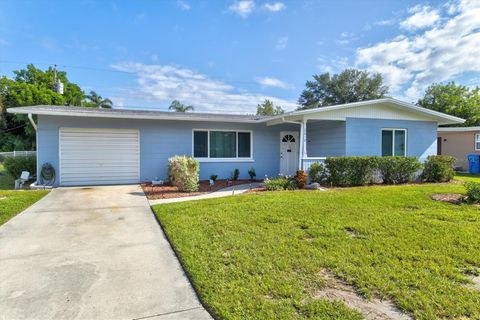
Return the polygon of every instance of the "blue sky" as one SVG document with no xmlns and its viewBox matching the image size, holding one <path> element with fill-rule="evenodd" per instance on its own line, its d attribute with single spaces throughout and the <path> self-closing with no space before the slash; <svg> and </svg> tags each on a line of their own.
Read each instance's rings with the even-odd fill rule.
<svg viewBox="0 0 480 320">
<path fill-rule="evenodd" d="M 0 0 L 0 75 L 12 76 L 12 71 L 31 63 L 43 68 L 56 64 L 69 75 L 69 79 L 87 91 L 94 89 L 103 96 L 111 98 L 117 107 L 166 109 L 173 98 L 194 105 L 197 111 L 232 112 L 254 112 L 257 103 L 268 97 L 289 110 L 293 109 L 306 81 L 315 73 L 338 72 L 347 67 L 358 67 L 383 74 L 393 96 L 408 101 L 415 101 L 430 83 L 453 80 L 468 86 L 480 85 L 480 1 L 441 1 L 437 2 L 401 1 L 261 1 L 257 0 L 231 1 L 195 1 L 191 0 L 153 1 L 40 1 Z"/>
</svg>

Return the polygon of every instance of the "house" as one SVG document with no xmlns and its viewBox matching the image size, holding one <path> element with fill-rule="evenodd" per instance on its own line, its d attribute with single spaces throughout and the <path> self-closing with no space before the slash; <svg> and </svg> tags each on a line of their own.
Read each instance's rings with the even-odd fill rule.
<svg viewBox="0 0 480 320">
<path fill-rule="evenodd" d="M 468 171 L 468 160 L 467 158 L 468 154 L 480 154 L 480 127 L 445 127 L 443 128 L 438 128 L 438 143 L 437 141 L 438 154 L 452 156 L 456 158 L 457 160 L 455 165 L 458 170 L 463 171 Z"/>
<path fill-rule="evenodd" d="M 247 170 L 254 167 L 258 177 L 294 174 L 298 168 L 307 170 L 312 163 L 324 161 L 325 157 L 374 155 L 381 156 L 414 156 L 423 160 L 437 153 L 437 126 L 462 123 L 462 119 L 389 98 L 291 112 L 277 116 L 268 117 L 249 115 L 194 113 L 183 113 L 113 109 L 101 109 L 61 106 L 38 106 L 10 108 L 9 112 L 28 115 L 37 128 L 37 171 L 45 163 L 51 163 L 56 171 L 56 186 L 136 183 L 156 178 L 167 179 L 167 158 L 176 155 L 194 156 L 200 163 L 200 179 L 208 179 L 211 174 L 217 174 L 219 178 L 228 178 L 236 167 L 240 169 L 240 178 L 248 178 Z M 38 124 L 34 123 L 31 115 L 37 115 Z"/>
</svg>

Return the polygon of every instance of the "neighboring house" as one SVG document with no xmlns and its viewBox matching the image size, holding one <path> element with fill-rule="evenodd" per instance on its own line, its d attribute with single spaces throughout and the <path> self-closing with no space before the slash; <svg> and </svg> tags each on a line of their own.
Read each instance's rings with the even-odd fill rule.
<svg viewBox="0 0 480 320">
<path fill-rule="evenodd" d="M 324 161 L 325 157 L 380 155 L 416 156 L 422 160 L 437 153 L 437 125 L 463 123 L 462 119 L 389 98 L 291 112 L 277 116 L 267 117 L 248 115 L 167 112 L 52 106 L 40 106 L 9 108 L 8 112 L 38 115 L 37 143 L 38 160 L 38 171 L 46 161 L 52 164 L 57 174 L 55 185 L 83 185 L 137 183 L 158 178 L 167 179 L 167 158 L 177 155 L 193 156 L 200 161 L 200 179 L 208 179 L 211 174 L 217 174 L 219 178 L 228 178 L 236 167 L 240 169 L 240 178 L 248 178 L 247 170 L 254 167 L 259 178 L 276 176 L 280 174 L 290 175 L 300 168 L 307 170 L 312 163 Z"/>
<path fill-rule="evenodd" d="M 459 171 L 468 171 L 468 160 L 467 158 L 468 154 L 480 154 L 480 127 L 446 127 L 444 128 L 438 128 L 438 154 L 454 156 L 457 160 L 455 165 Z"/>
</svg>

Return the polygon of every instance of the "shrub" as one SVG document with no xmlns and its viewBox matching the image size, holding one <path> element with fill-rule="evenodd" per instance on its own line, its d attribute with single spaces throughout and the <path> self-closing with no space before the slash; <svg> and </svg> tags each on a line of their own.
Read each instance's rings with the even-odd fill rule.
<svg viewBox="0 0 480 320">
<path fill-rule="evenodd" d="M 296 186 L 301 189 L 304 188 L 307 183 L 308 177 L 308 175 L 302 170 L 297 170 L 295 175 L 293 179 L 294 179 Z"/>
<path fill-rule="evenodd" d="M 249 177 L 250 175 L 250 180 L 252 181 L 254 180 L 256 176 L 256 172 L 254 168 L 253 167 L 248 170 Z"/>
<path fill-rule="evenodd" d="M 316 162 L 311 165 L 309 169 L 309 178 L 311 182 L 314 182 L 322 184 L 326 183 L 328 178 L 328 175 L 326 171 L 325 166 L 321 163 Z"/>
<path fill-rule="evenodd" d="M 269 191 L 289 190 L 293 190 L 296 186 L 294 181 L 286 177 L 276 177 L 278 178 L 270 179 L 266 179 L 264 182 L 265 188 Z"/>
<path fill-rule="evenodd" d="M 328 182 L 335 186 L 355 186 L 364 185 L 372 183 L 374 171 L 377 166 L 377 157 L 360 157 L 354 156 L 352 157 L 341 157 L 327 158 L 325 161 L 325 168 L 328 173 Z"/>
<path fill-rule="evenodd" d="M 172 185 L 177 187 L 180 191 L 189 192 L 193 192 L 198 190 L 199 174 L 199 162 L 191 157 L 183 156 L 175 156 L 168 159 L 168 165 L 169 177 Z"/>
<path fill-rule="evenodd" d="M 454 169 L 454 165 L 456 160 L 454 157 L 448 156 L 434 155 L 428 157 L 424 165 L 424 169 L 422 175 L 422 179 L 428 182 L 445 182 L 449 181 L 453 178 L 455 173 Z"/>
<path fill-rule="evenodd" d="M 469 202 L 478 203 L 480 202 L 480 183 L 478 182 L 466 182 L 465 185 L 465 187 L 467 191 L 468 200 Z"/>
<path fill-rule="evenodd" d="M 235 168 L 233 172 L 232 173 L 231 178 L 233 181 L 237 181 L 239 177 L 240 172 L 239 169 Z"/>
<path fill-rule="evenodd" d="M 414 175 L 417 171 L 421 169 L 422 165 L 417 158 L 413 157 L 389 156 L 391 157 L 384 157 L 378 158 L 378 168 L 384 184 L 397 184 L 406 183 L 413 180 Z"/>
<path fill-rule="evenodd" d="M 3 160 L 3 165 L 7 173 L 14 179 L 18 179 L 23 171 L 28 171 L 32 175 L 36 175 L 36 156 L 19 156 L 17 157 L 5 157 L 4 162 Z"/>
<path fill-rule="evenodd" d="M 210 179 L 215 183 L 218 177 L 218 175 L 212 174 L 211 173 L 210 178 Z"/>
</svg>

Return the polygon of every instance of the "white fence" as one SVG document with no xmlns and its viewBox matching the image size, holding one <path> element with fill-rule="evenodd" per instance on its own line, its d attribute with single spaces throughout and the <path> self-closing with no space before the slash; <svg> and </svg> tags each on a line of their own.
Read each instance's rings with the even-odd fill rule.
<svg viewBox="0 0 480 320">
<path fill-rule="evenodd" d="M 36 156 L 36 151 L 15 151 L 11 152 L 0 152 L 0 158 L 7 157 L 12 157 L 31 156 Z"/>
<path fill-rule="evenodd" d="M 314 163 L 324 163 L 326 157 L 307 157 L 309 158 L 304 158 L 302 159 L 303 165 L 303 170 L 307 172 L 308 170 L 309 172 L 310 166 Z"/>
</svg>

